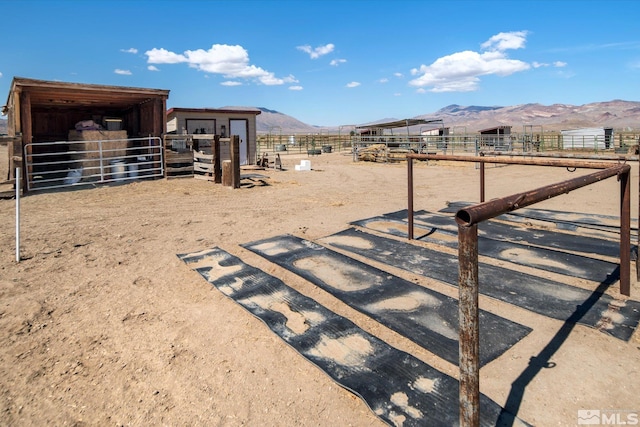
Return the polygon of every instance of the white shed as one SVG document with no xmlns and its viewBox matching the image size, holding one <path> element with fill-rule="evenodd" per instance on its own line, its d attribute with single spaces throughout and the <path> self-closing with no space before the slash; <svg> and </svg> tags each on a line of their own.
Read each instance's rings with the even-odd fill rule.
<svg viewBox="0 0 640 427">
<path fill-rule="evenodd" d="M 613 140 L 613 128 L 579 128 L 581 129 L 561 130 L 562 140 L 562 149 L 606 149 L 611 147 Z"/>
</svg>

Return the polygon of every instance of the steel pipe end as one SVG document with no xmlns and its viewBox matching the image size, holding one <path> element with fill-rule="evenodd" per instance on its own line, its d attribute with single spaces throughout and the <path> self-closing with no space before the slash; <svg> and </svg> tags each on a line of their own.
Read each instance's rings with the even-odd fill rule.
<svg viewBox="0 0 640 427">
<path fill-rule="evenodd" d="M 455 218 L 456 223 L 461 226 L 470 226 L 472 221 L 471 220 L 471 216 L 469 212 L 463 209 L 457 212 Z"/>
</svg>

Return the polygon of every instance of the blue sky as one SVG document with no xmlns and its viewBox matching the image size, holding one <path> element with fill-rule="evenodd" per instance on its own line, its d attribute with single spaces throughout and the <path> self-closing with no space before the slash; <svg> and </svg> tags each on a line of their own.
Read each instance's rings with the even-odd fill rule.
<svg viewBox="0 0 640 427">
<path fill-rule="evenodd" d="M 408 118 L 431 113 L 450 104 L 500 106 L 530 103 L 579 105 L 616 99 L 640 101 L 640 2 L 635 0 L 579 1 L 548 0 L 531 1 L 323 0 L 147 1 L 131 0 L 113 1 L 0 0 L 3 40 L 0 44 L 0 97 L 6 100 L 13 77 L 171 90 L 167 107 L 195 108 L 233 106 L 263 107 L 276 110 L 312 125 L 333 126 L 364 123 L 386 118 Z"/>
</svg>

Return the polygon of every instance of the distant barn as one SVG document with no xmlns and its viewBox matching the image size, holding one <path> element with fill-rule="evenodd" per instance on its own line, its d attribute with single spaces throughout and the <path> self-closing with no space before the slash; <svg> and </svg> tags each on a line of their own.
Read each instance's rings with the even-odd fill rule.
<svg viewBox="0 0 640 427">
<path fill-rule="evenodd" d="M 479 130 L 480 136 L 479 143 L 480 149 L 485 149 L 503 151 L 510 151 L 512 148 L 511 126 L 500 125 L 495 127 Z"/>
</svg>

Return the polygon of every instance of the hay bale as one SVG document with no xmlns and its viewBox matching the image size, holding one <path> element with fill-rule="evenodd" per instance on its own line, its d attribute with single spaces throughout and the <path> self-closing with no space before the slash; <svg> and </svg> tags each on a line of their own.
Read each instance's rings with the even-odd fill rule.
<svg viewBox="0 0 640 427">
<path fill-rule="evenodd" d="M 386 153 L 387 148 L 385 144 L 375 144 L 362 148 L 358 150 L 358 159 L 364 161 L 374 161 L 372 162 L 381 161 L 385 161 L 386 159 L 387 151 Z"/>
</svg>

